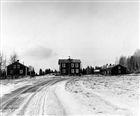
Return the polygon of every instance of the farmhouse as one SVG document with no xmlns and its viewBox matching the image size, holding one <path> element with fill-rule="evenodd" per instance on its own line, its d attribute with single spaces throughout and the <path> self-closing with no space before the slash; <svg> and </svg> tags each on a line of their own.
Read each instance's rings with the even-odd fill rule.
<svg viewBox="0 0 140 116">
<path fill-rule="evenodd" d="M 119 64 L 117 65 L 112 65 L 105 67 L 104 67 L 100 70 L 101 74 L 106 75 L 114 75 L 127 74 L 127 68 Z"/>
<path fill-rule="evenodd" d="M 68 58 L 70 59 L 59 59 L 58 63 L 59 65 L 59 70 L 61 75 L 80 75 L 81 73 L 80 69 L 81 71 L 81 61 L 78 59 L 72 59 Z"/>
<path fill-rule="evenodd" d="M 13 76 L 11 77 L 15 76 L 14 77 L 22 76 L 29 75 L 29 68 L 26 66 L 18 62 L 20 61 L 18 59 L 17 61 L 7 66 L 7 76 Z"/>
</svg>

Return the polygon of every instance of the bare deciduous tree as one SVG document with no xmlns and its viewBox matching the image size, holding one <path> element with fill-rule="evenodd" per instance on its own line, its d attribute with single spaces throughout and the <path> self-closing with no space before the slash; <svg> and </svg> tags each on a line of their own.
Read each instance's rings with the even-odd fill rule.
<svg viewBox="0 0 140 116">
<path fill-rule="evenodd" d="M 135 62 L 135 63 L 136 67 L 135 65 L 136 70 L 140 70 L 140 49 L 137 49 L 134 54 Z"/>
<path fill-rule="evenodd" d="M 127 67 L 127 58 L 125 56 L 121 56 L 119 60 L 119 64 L 121 64 L 123 66 Z"/>
<path fill-rule="evenodd" d="M 11 64 L 17 61 L 18 59 L 18 55 L 15 51 L 10 57 L 9 64 Z"/>
<path fill-rule="evenodd" d="M 0 78 L 3 74 L 2 73 L 6 71 L 6 58 L 4 58 L 4 56 L 1 52 L 0 55 Z"/>
<path fill-rule="evenodd" d="M 127 58 L 125 56 L 121 56 L 119 60 L 119 64 L 120 64 L 127 67 L 128 71 L 133 73 L 133 72 L 137 73 L 135 72 L 140 73 L 140 49 L 139 49 L 135 51 L 134 55 L 130 56 Z"/>
<path fill-rule="evenodd" d="M 139 57 L 140 59 L 140 49 L 137 49 L 134 54 L 135 57 Z"/>
</svg>

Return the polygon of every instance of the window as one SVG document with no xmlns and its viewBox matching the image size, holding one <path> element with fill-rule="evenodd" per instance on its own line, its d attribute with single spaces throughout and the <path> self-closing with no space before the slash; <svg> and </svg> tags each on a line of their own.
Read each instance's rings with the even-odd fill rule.
<svg viewBox="0 0 140 116">
<path fill-rule="evenodd" d="M 10 70 L 10 74 L 13 74 L 13 70 Z"/>
<path fill-rule="evenodd" d="M 119 75 L 121 72 L 121 70 L 118 70 Z"/>
<path fill-rule="evenodd" d="M 63 62 L 62 67 L 65 68 L 66 66 L 65 62 L 64 64 Z"/>
<path fill-rule="evenodd" d="M 20 69 L 20 65 L 18 63 L 17 68 Z"/>
<path fill-rule="evenodd" d="M 21 71 L 18 73 L 23 74 L 23 70 L 19 70 Z"/>
<path fill-rule="evenodd" d="M 79 64 L 77 63 L 76 62 L 75 67 L 79 67 Z"/>
<path fill-rule="evenodd" d="M 65 74 L 66 72 L 66 70 L 64 69 L 62 69 L 62 73 Z"/>
<path fill-rule="evenodd" d="M 16 65 L 13 65 L 13 68 L 16 69 Z"/>
<path fill-rule="evenodd" d="M 71 63 L 71 67 L 74 67 L 74 63 Z"/>
<path fill-rule="evenodd" d="M 74 73 L 74 69 L 71 69 L 71 73 Z"/>
<path fill-rule="evenodd" d="M 121 69 L 120 65 L 119 67 L 118 65 L 118 69 Z"/>
<path fill-rule="evenodd" d="M 79 69 L 76 69 L 76 73 L 79 73 Z"/>
</svg>

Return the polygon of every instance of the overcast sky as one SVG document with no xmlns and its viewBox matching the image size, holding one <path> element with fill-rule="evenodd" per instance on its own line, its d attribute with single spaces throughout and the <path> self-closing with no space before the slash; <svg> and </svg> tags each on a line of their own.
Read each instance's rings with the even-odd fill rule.
<svg viewBox="0 0 140 116">
<path fill-rule="evenodd" d="M 20 62 L 28 66 L 31 65 L 35 67 L 36 72 L 38 72 L 39 68 L 45 69 L 47 68 L 58 69 L 58 58 L 65 58 L 67 59 L 69 55 L 74 59 L 81 59 L 83 68 L 88 65 L 97 66 L 101 66 L 108 63 L 114 63 L 117 56 L 118 58 L 122 55 L 128 56 L 132 55 L 139 46 L 139 2 L 61 2 L 26 2 L 20 1 L 22 2 L 2 2 L 2 27 L 1 25 L 2 33 L 1 40 L 2 46 L 2 50 L 9 60 L 9 57 L 14 51 L 18 53 Z"/>
</svg>

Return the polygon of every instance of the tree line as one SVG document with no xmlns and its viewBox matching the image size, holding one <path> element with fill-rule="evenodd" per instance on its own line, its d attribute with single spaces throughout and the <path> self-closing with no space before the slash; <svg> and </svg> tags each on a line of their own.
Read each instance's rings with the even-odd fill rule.
<svg viewBox="0 0 140 116">
<path fill-rule="evenodd" d="M 123 55 L 122 56 L 121 55 L 119 59 L 120 60 L 116 59 L 115 64 L 119 64 L 126 67 L 129 73 L 140 73 L 140 49 L 137 49 L 134 53 L 133 55 L 127 57 Z M 7 62 L 6 56 L 4 54 L 0 53 L 0 77 L 5 76 L 6 76 L 6 67 L 7 63 L 8 65 L 13 63 L 17 61 L 19 58 L 18 54 L 15 51 L 10 57 L 10 58 Z M 39 74 L 35 73 L 34 68 L 35 67 L 30 66 L 32 70 L 32 73 L 30 74 L 35 75 L 44 75 L 52 73 L 58 73 L 58 71 L 56 70 L 47 69 L 43 71 L 42 69 L 39 70 Z M 85 67 L 87 68 L 82 68 L 81 71 L 82 74 L 94 74 L 94 71 L 96 69 L 100 69 L 101 68 L 96 66 L 95 69 L 94 68 L 95 67 L 89 66 Z"/>
<path fill-rule="evenodd" d="M 39 76 L 49 74 L 57 73 L 59 72 L 55 69 L 56 70 L 52 70 L 49 68 L 50 69 L 45 69 L 45 71 L 44 71 L 41 69 L 39 69 Z"/>
<path fill-rule="evenodd" d="M 122 55 L 119 59 L 118 63 L 121 64 L 121 65 L 126 67 L 130 74 L 131 73 L 140 73 L 140 49 L 137 49 L 134 53 L 133 55 L 127 57 Z"/>
<path fill-rule="evenodd" d="M 140 73 L 140 49 L 137 49 L 134 53 L 133 55 L 127 57 L 123 55 L 121 57 L 120 55 L 119 61 L 117 58 L 115 62 L 116 65 L 119 64 L 127 68 L 127 72 L 130 73 Z M 102 67 L 95 66 L 95 68 L 91 66 L 87 66 L 86 68 L 82 68 L 81 71 L 81 73 L 85 75 L 88 74 L 94 74 L 94 70 L 99 69 L 99 71 Z M 106 66 L 109 66 L 107 63 Z"/>
</svg>

